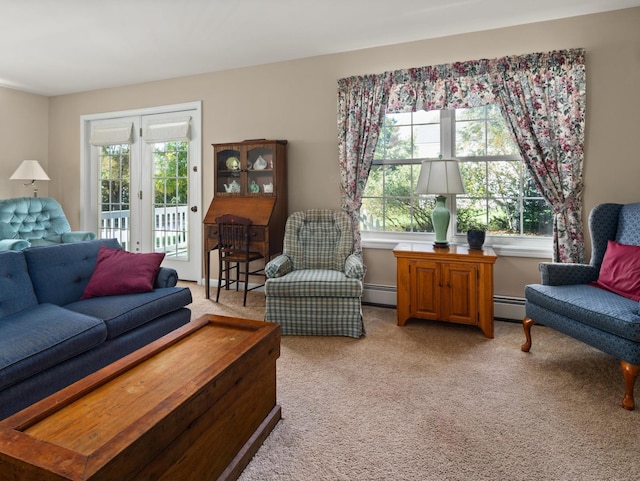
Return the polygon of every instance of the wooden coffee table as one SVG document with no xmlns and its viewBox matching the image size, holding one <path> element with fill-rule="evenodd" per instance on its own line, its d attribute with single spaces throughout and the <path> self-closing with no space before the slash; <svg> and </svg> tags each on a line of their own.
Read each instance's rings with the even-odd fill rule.
<svg viewBox="0 0 640 481">
<path fill-rule="evenodd" d="M 280 352 L 280 332 L 278 324 L 212 315 L 206 315 L 86 378 L 0 422 L 0 478 L 4 481 L 60 481 L 199 480 L 236 479 L 281 417 L 280 406 L 276 404 L 276 362 Z"/>
</svg>

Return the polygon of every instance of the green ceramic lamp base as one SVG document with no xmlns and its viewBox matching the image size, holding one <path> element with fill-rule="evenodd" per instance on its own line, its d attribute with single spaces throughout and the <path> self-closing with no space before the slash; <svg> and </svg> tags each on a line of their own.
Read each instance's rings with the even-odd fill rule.
<svg viewBox="0 0 640 481">
<path fill-rule="evenodd" d="M 449 245 L 447 238 L 447 234 L 450 218 L 450 211 L 445 207 L 446 196 L 436 196 L 436 205 L 432 213 L 432 221 L 435 233 L 434 245 L 437 247 L 445 247 Z"/>
</svg>

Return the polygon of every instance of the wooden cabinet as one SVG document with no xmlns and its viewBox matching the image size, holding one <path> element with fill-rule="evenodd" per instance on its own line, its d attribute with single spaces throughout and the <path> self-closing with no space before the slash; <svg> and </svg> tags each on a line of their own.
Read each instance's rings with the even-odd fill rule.
<svg viewBox="0 0 640 481">
<path fill-rule="evenodd" d="M 397 324 L 402 327 L 410 318 L 425 319 L 475 325 L 481 328 L 486 337 L 493 338 L 493 266 L 497 258 L 493 250 L 487 247 L 479 250 L 453 245 L 446 248 L 438 248 L 426 243 L 400 243 L 394 249 L 397 265 Z"/>
<path fill-rule="evenodd" d="M 260 197 L 273 197 L 278 198 L 286 194 L 286 140 L 257 140 L 255 141 L 245 141 L 233 144 L 213 144 L 215 169 L 215 196 Z"/>
<path fill-rule="evenodd" d="M 209 295 L 210 263 L 210 254 L 217 246 L 217 233 L 216 218 L 225 214 L 232 214 L 251 219 L 252 223 L 252 234 L 251 247 L 262 254 L 266 261 L 282 251 L 285 225 L 288 213 L 287 190 L 286 140 L 270 140 L 260 139 L 224 144 L 213 144 L 214 180 L 214 196 L 204 219 L 205 282 L 207 299 Z"/>
</svg>

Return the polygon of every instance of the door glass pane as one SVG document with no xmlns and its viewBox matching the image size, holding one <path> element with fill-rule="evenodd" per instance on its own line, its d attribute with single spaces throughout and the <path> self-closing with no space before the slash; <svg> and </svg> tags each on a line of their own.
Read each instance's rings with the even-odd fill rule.
<svg viewBox="0 0 640 481">
<path fill-rule="evenodd" d="M 125 144 L 102 146 L 99 153 L 100 175 L 100 188 L 99 209 L 100 215 L 99 238 L 116 238 L 125 250 L 129 250 L 130 238 L 130 144 Z"/>
<path fill-rule="evenodd" d="M 162 252 L 174 259 L 188 259 L 188 234 L 189 230 L 188 221 L 188 141 L 173 141 L 172 142 L 154 143 L 153 148 L 153 187 L 154 191 L 152 233 L 155 252 Z"/>
</svg>

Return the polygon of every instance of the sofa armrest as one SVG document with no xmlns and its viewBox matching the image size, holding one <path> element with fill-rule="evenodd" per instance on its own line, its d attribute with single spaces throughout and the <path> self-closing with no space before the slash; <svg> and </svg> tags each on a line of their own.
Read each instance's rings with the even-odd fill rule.
<svg viewBox="0 0 640 481">
<path fill-rule="evenodd" d="M 21 239 L 2 239 L 0 242 L 0 252 L 4 251 L 15 250 L 13 251 L 21 250 L 30 246 L 30 244 L 27 240 Z"/>
<path fill-rule="evenodd" d="M 82 241 L 94 240 L 96 237 L 95 233 L 87 231 L 73 231 L 67 232 L 62 234 L 61 238 L 63 243 L 79 242 Z"/>
<path fill-rule="evenodd" d="M 281 277 L 292 271 L 292 264 L 291 260 L 288 255 L 281 254 L 276 257 L 267 263 L 265 267 L 265 274 L 267 278 L 272 278 Z"/>
<path fill-rule="evenodd" d="M 362 280 L 366 272 L 366 268 L 360 255 L 356 254 L 351 254 L 346 258 L 344 269 L 345 275 L 349 278 L 359 279 Z"/>
<path fill-rule="evenodd" d="M 178 275 L 176 270 L 172 268 L 164 267 L 160 267 L 159 271 L 154 284 L 154 288 L 175 287 L 178 281 Z"/>
<path fill-rule="evenodd" d="M 587 264 L 561 263 L 544 262 L 539 264 L 540 271 L 543 285 L 549 285 L 553 286 L 562 285 L 585 284 L 598 280 L 599 270 L 596 266 Z"/>
</svg>

